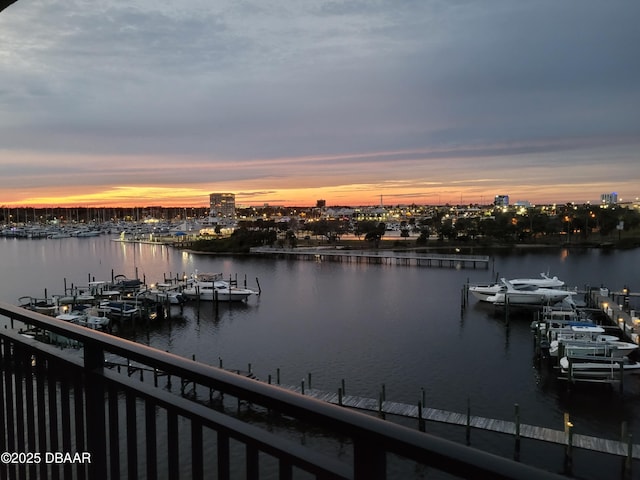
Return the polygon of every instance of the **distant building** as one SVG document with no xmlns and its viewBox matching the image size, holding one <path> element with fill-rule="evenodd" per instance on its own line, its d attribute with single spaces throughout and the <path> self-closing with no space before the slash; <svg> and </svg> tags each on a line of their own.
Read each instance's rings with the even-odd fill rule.
<svg viewBox="0 0 640 480">
<path fill-rule="evenodd" d="M 325 208 L 326 206 L 326 200 L 322 199 L 318 199 L 316 203 L 316 208 Z"/>
<path fill-rule="evenodd" d="M 610 205 L 617 204 L 618 202 L 618 194 L 615 192 L 611 192 L 613 193 L 601 194 L 600 199 L 601 197 L 601 203 L 605 205 Z"/>
<path fill-rule="evenodd" d="M 231 193 L 210 193 L 210 216 L 215 217 L 222 218 L 235 219 L 236 214 L 235 199 L 235 194 Z"/>
<path fill-rule="evenodd" d="M 496 195 L 494 201 L 494 205 L 497 206 L 508 206 L 509 204 L 509 196 L 507 195 Z"/>
</svg>

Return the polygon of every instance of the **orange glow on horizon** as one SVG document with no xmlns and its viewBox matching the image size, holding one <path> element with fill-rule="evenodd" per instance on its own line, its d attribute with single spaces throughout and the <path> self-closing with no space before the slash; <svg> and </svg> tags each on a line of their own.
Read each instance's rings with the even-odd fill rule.
<svg viewBox="0 0 640 480">
<path fill-rule="evenodd" d="M 122 186 L 106 188 L 101 191 L 74 192 L 71 196 L 55 192 L 38 195 L 10 201 L 0 199 L 0 206 L 7 208 L 32 207 L 38 208 L 53 207 L 82 207 L 95 208 L 160 206 L 165 207 L 208 207 L 210 193 L 223 191 L 235 193 L 237 206 L 261 206 L 265 205 L 313 207 L 319 199 L 326 200 L 327 205 L 354 206 L 401 205 L 445 205 L 492 204 L 496 194 L 509 194 L 509 189 L 503 189 L 497 193 L 493 188 L 487 189 L 478 186 L 456 189 L 454 185 L 434 185 L 416 191 L 415 186 L 405 187 L 401 181 L 387 184 L 358 184 L 330 187 L 278 189 L 261 190 L 236 188 L 232 185 L 219 185 L 208 188 L 203 186 L 193 187 Z M 531 198 L 511 196 L 512 203 L 523 198 L 533 204 L 565 203 L 572 201 L 579 203 L 586 203 L 595 199 L 584 198 L 584 191 L 576 192 L 576 200 L 565 199 L 571 192 L 566 185 L 554 188 L 532 190 Z"/>
</svg>

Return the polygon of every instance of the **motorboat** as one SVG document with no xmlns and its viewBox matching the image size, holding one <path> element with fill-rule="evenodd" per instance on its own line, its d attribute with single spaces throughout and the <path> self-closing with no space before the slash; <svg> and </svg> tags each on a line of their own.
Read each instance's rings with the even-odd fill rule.
<svg viewBox="0 0 640 480">
<path fill-rule="evenodd" d="M 202 273 L 195 273 L 190 280 L 187 287 L 182 290 L 182 294 L 189 298 L 207 301 L 236 302 L 245 300 L 256 293 L 254 290 L 235 286 L 230 282 L 222 280 L 222 274 Z"/>
<path fill-rule="evenodd" d="M 591 326 L 595 324 L 589 313 L 577 307 L 573 301 L 568 302 L 564 301 L 558 306 L 554 305 L 544 305 L 541 310 L 538 319 L 531 322 L 531 331 L 542 331 L 545 336 L 551 336 L 553 332 L 561 331 L 565 330 L 568 331 L 572 325 L 582 325 Z"/>
<path fill-rule="evenodd" d="M 144 291 L 140 296 L 161 303 L 165 303 L 167 302 L 172 305 L 180 305 L 186 302 L 187 297 L 180 292 L 175 290 L 175 286 L 167 283 L 159 283 Z"/>
<path fill-rule="evenodd" d="M 71 234 L 67 232 L 61 231 L 56 231 L 58 232 L 53 232 L 48 234 L 47 238 L 52 239 L 58 239 L 67 238 L 71 237 Z"/>
<path fill-rule="evenodd" d="M 115 300 L 116 298 L 121 296 L 120 290 L 111 289 L 111 285 L 110 285 L 105 281 L 91 281 L 88 283 L 88 287 L 90 294 L 100 299 L 108 299 Z"/>
<path fill-rule="evenodd" d="M 256 292 L 250 289 L 236 287 L 231 285 L 225 281 L 220 280 L 212 282 L 196 282 L 190 287 L 183 290 L 182 294 L 190 298 L 194 298 L 206 301 L 215 301 L 213 300 L 228 302 L 241 301 L 245 300 Z"/>
<path fill-rule="evenodd" d="M 110 320 L 107 315 L 108 309 L 105 308 L 91 307 L 80 305 L 77 309 L 67 313 L 63 313 L 56 316 L 57 319 L 80 325 L 95 329 L 103 329 L 109 326 Z"/>
<path fill-rule="evenodd" d="M 560 370 L 562 374 L 574 379 L 589 379 L 596 380 L 617 378 L 622 374 L 640 374 L 640 362 L 636 362 L 627 357 L 614 358 L 608 357 L 589 356 L 579 357 L 569 357 L 565 356 L 560 359 Z"/>
<path fill-rule="evenodd" d="M 511 282 L 503 278 L 500 281 L 505 288 L 496 294 L 486 297 L 486 301 L 492 303 L 500 305 L 507 303 L 511 305 L 552 305 L 562 301 L 571 297 L 576 292 L 568 290 L 556 288 L 538 287 L 534 285 L 526 286 L 519 288 L 515 288 Z"/>
<path fill-rule="evenodd" d="M 79 324 L 83 316 L 81 313 L 75 313 L 71 312 L 73 313 L 66 313 L 60 314 L 55 317 L 56 319 L 65 321 L 70 323 Z"/>
<path fill-rule="evenodd" d="M 83 228 L 70 232 L 70 236 L 77 237 L 95 237 L 100 235 L 102 233 L 98 230 L 96 230 L 88 228 Z"/>
<path fill-rule="evenodd" d="M 514 289 L 518 290 L 536 288 L 541 288 L 558 289 L 564 286 L 565 282 L 559 280 L 557 276 L 551 277 L 544 273 L 540 273 L 540 278 L 519 278 L 508 280 Z M 503 282 L 498 282 L 493 284 L 475 285 L 469 287 L 469 290 L 475 298 L 481 301 L 490 302 L 489 298 L 506 290 L 506 287 Z"/>
<path fill-rule="evenodd" d="M 140 315 L 140 310 L 137 306 L 127 302 L 121 301 L 115 301 L 105 300 L 100 303 L 100 308 L 108 312 L 109 315 L 119 318 L 132 317 Z"/>
<path fill-rule="evenodd" d="M 562 349 L 567 356 L 575 355 L 598 356 L 613 357 L 618 358 L 627 356 L 639 347 L 637 344 L 620 340 L 617 336 L 605 334 L 604 328 L 594 325 L 571 325 L 569 328 L 555 331 L 551 330 L 548 335 L 550 340 L 549 353 L 552 356 L 557 356 Z"/>
<path fill-rule="evenodd" d="M 570 341 L 561 343 L 564 344 L 564 354 L 571 356 L 600 356 L 616 358 L 620 358 L 628 356 L 633 352 L 638 349 L 638 345 L 632 343 L 619 340 L 602 340 L 590 342 L 578 342 Z M 550 349 L 550 355 L 554 356 L 554 344 L 552 343 Z M 558 349 L 556 346 L 555 355 L 557 356 Z M 558 347 L 561 342 L 557 342 Z"/>
<path fill-rule="evenodd" d="M 555 326 L 574 322 L 578 322 L 592 324 L 593 320 L 589 312 L 576 306 L 575 302 L 571 301 L 563 302 L 558 306 L 543 306 L 540 317 L 541 321 L 549 323 L 551 326 Z"/>
<path fill-rule="evenodd" d="M 89 328 L 98 329 L 104 329 L 108 327 L 110 323 L 110 318 L 106 314 L 98 315 L 88 314 L 80 320 L 79 324 L 85 326 Z"/>
<path fill-rule="evenodd" d="M 605 335 L 605 329 L 598 325 L 587 322 L 569 322 L 562 325 L 549 328 L 547 335 L 550 341 L 595 341 L 599 339 L 601 341 L 619 338 L 611 335 Z"/>
<path fill-rule="evenodd" d="M 130 279 L 123 275 L 117 275 L 114 277 L 114 281 L 110 286 L 111 289 L 120 291 L 122 293 L 137 293 L 143 285 L 143 282 L 139 279 Z"/>
<path fill-rule="evenodd" d="M 55 316 L 58 310 L 58 303 L 55 298 L 55 297 L 39 299 L 29 296 L 19 297 L 19 306 L 48 316 Z"/>
</svg>

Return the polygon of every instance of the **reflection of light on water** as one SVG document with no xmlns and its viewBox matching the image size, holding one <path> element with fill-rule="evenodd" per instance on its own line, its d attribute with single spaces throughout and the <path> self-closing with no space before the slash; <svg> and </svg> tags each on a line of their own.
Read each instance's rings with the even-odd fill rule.
<svg viewBox="0 0 640 480">
<path fill-rule="evenodd" d="M 560 260 L 564 262 L 569 256 L 569 249 L 562 249 L 560 255 Z"/>
</svg>

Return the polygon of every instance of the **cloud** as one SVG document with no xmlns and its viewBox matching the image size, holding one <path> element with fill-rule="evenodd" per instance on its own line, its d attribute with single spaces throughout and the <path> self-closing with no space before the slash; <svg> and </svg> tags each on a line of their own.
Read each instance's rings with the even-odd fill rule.
<svg viewBox="0 0 640 480">
<path fill-rule="evenodd" d="M 0 15 L 0 164 L 17 184 L 43 187 L 65 181 L 105 186 L 143 182 L 150 185 L 199 184 L 209 177 L 214 184 L 244 190 L 250 185 L 259 192 L 298 186 L 378 185 L 385 179 L 454 182 L 477 172 L 479 163 L 500 173 L 486 176 L 512 182 L 502 172 L 524 167 L 535 169 L 583 166 L 578 174 L 601 178 L 600 161 L 619 162 L 621 174 L 606 172 L 609 179 L 638 177 L 637 157 L 631 153 L 640 139 L 640 69 L 633 46 L 640 43 L 640 31 L 636 26 L 640 4 L 626 3 L 613 7 L 596 2 L 411 1 L 385 2 L 351 1 L 292 2 L 282 0 L 256 1 L 102 2 L 19 1 Z M 553 182 L 552 178 L 535 176 L 530 178 Z"/>
</svg>

